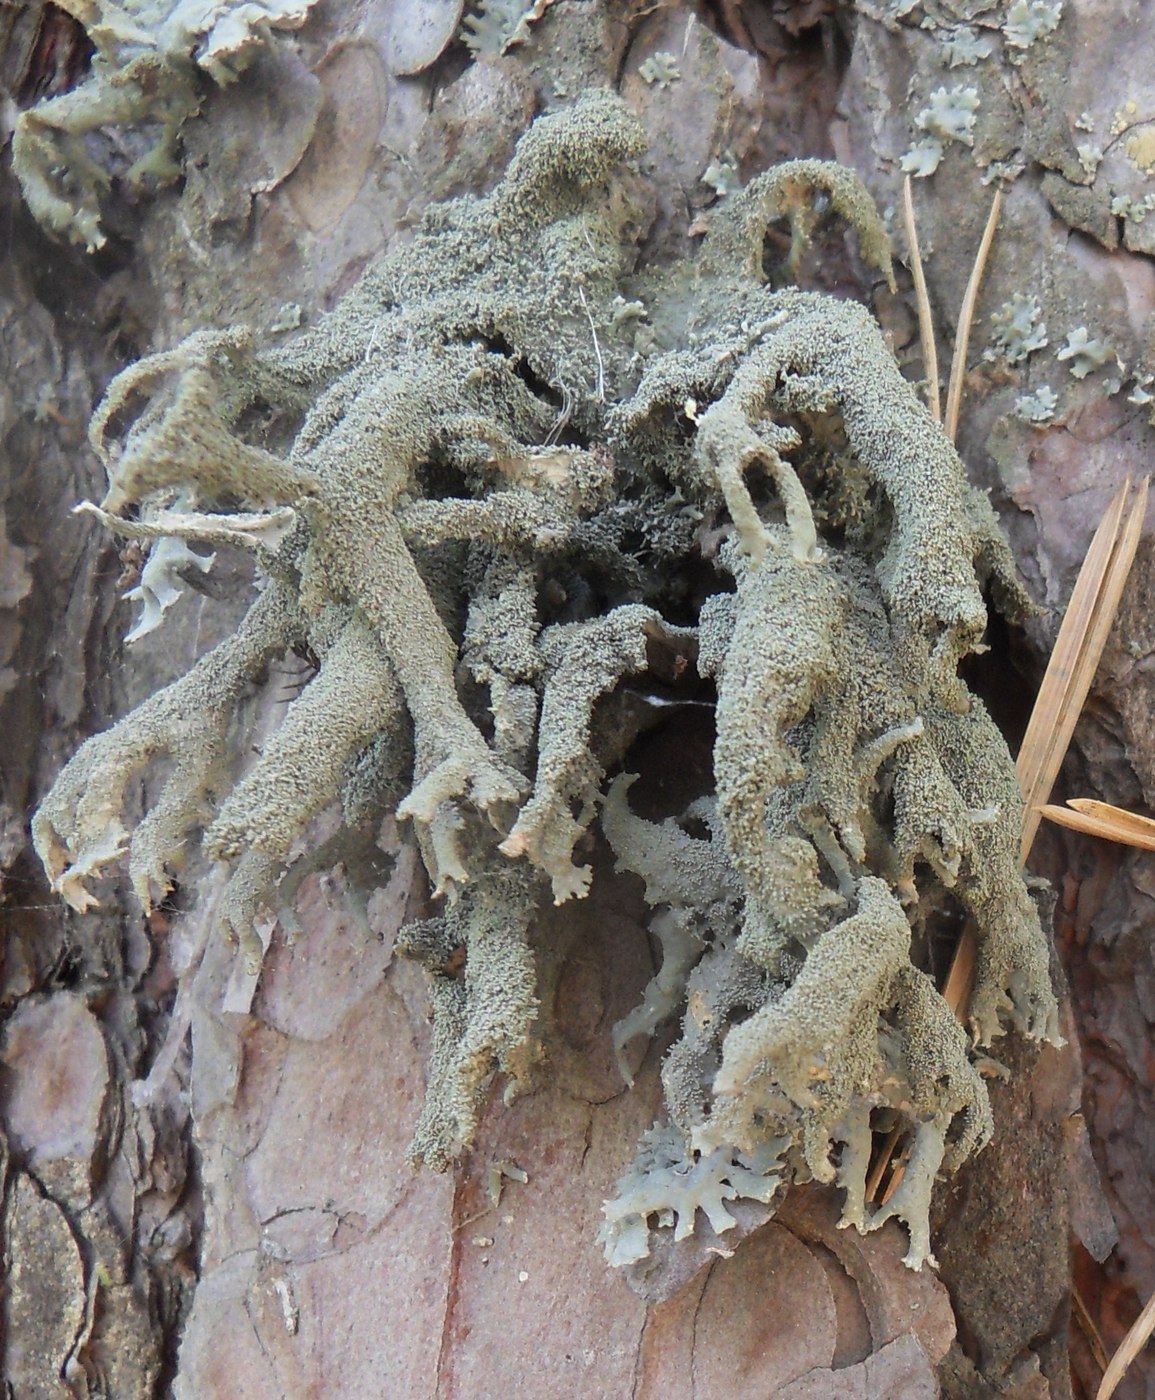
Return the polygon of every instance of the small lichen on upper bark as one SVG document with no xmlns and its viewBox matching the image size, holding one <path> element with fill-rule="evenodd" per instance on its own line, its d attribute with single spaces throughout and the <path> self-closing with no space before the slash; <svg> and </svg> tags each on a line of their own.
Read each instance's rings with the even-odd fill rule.
<svg viewBox="0 0 1155 1400">
<path fill-rule="evenodd" d="M 93 251 L 106 242 L 100 220 L 99 195 L 110 182 L 109 171 L 88 151 L 85 138 L 106 128 L 157 129 L 155 140 L 123 173 L 129 186 L 151 178 L 164 184 L 180 177 L 179 138 L 184 122 L 198 111 L 203 99 L 197 76 L 204 73 L 222 86 L 238 77 L 271 30 L 300 28 L 316 0 L 123 0 L 59 0 L 60 7 L 84 27 L 94 49 L 89 72 L 75 88 L 37 102 L 19 115 L 13 138 L 13 167 L 32 213 L 42 224 Z"/>
</svg>

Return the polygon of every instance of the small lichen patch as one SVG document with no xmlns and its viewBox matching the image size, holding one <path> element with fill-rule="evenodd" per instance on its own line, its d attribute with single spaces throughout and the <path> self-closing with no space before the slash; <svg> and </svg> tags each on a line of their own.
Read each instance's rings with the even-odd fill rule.
<svg viewBox="0 0 1155 1400">
<path fill-rule="evenodd" d="M 711 162 L 701 177 L 701 182 L 711 188 L 720 199 L 724 198 L 741 190 L 742 184 L 736 160 L 731 152 L 727 152 L 719 159 Z"/>
<path fill-rule="evenodd" d="M 904 172 L 923 178 L 937 169 L 947 145 L 953 141 L 972 147 L 974 139 L 973 131 L 980 100 L 977 88 L 956 86 L 949 89 L 941 86 L 931 94 L 927 105 L 915 116 L 915 125 L 926 134 L 925 140 L 915 144 L 904 156 L 901 165 Z"/>
<path fill-rule="evenodd" d="M 1041 306 L 1035 297 L 1016 292 L 1012 298 L 991 315 L 992 339 L 984 357 L 988 359 L 1001 359 L 1012 365 L 1023 363 L 1031 353 L 1048 345 L 1046 327 L 1041 318 Z"/>
<path fill-rule="evenodd" d="M 1138 105 L 1134 100 L 1126 100 L 1114 113 L 1109 130 L 1110 137 L 1118 137 L 1137 122 Z"/>
<path fill-rule="evenodd" d="M 903 172 L 918 178 L 925 178 L 935 173 L 941 162 L 945 149 L 943 143 L 936 139 L 929 139 L 914 144 L 902 157 L 900 167 Z"/>
<path fill-rule="evenodd" d="M 1125 145 L 1127 156 L 1139 171 L 1147 175 L 1155 174 L 1155 125 L 1147 124 L 1140 130 L 1129 135 Z"/>
<path fill-rule="evenodd" d="M 508 0 L 479 0 L 475 8 L 463 18 L 460 37 L 468 49 L 475 54 L 499 55 L 526 41 L 530 33 L 530 26 L 540 19 L 553 0 Z"/>
<path fill-rule="evenodd" d="M 1058 26 L 1062 13 L 1062 0 L 1015 0 L 1008 10 L 1002 29 L 1006 43 L 1013 50 L 1024 51 L 1054 32 Z"/>
<path fill-rule="evenodd" d="M 1155 401 L 1155 396 L 1150 391 L 1150 387 L 1155 381 L 1155 376 L 1149 375 L 1137 376 L 1127 401 L 1137 406 L 1145 407 Z"/>
<path fill-rule="evenodd" d="M 669 87 L 681 77 L 678 59 L 672 52 L 662 50 L 654 53 L 639 65 L 638 73 L 649 84 L 664 89 Z"/>
<path fill-rule="evenodd" d="M 201 106 L 198 72 L 223 85 L 236 79 L 274 30 L 300 28 L 316 0 L 129 0 L 121 5 L 102 0 L 61 0 L 62 7 L 84 26 L 95 49 L 89 74 L 76 88 L 41 101 L 19 115 L 13 137 L 13 166 L 32 214 L 47 227 L 94 251 L 106 241 L 100 225 L 99 198 L 111 175 L 92 155 L 85 138 L 105 127 L 147 127 L 157 129 L 156 143 L 123 174 L 127 184 L 137 185 L 149 177 L 164 183 L 179 178 L 178 142 L 182 126 Z"/>
<path fill-rule="evenodd" d="M 680 1132 L 668 1124 L 656 1124 L 643 1135 L 637 1159 L 616 1185 L 615 1195 L 603 1205 L 604 1222 L 598 1234 L 608 1262 L 618 1267 L 636 1262 L 651 1253 L 651 1230 L 671 1230 L 676 1241 L 688 1238 L 694 1232 L 700 1211 L 716 1235 L 722 1235 L 738 1223 L 726 1206 L 734 1200 L 749 1199 L 769 1205 L 783 1185 L 784 1175 L 780 1155 L 789 1144 L 786 1138 L 769 1140 L 750 1153 L 721 1149 L 705 1154 L 688 1154 Z"/>
<path fill-rule="evenodd" d="M 1044 424 L 1053 418 L 1058 402 L 1058 396 L 1049 385 L 1043 384 L 1030 394 L 1018 396 L 1015 402 L 1015 414 L 1023 421 L 1035 424 Z"/>
<path fill-rule="evenodd" d="M 972 66 L 989 57 L 993 51 L 993 46 L 990 40 L 980 36 L 974 30 L 963 28 L 952 32 L 943 39 L 943 55 L 949 68 L 953 69 L 962 66 Z"/>
<path fill-rule="evenodd" d="M 1020 157 L 1007 161 L 992 161 L 983 172 L 981 182 L 985 187 L 995 183 L 1004 188 L 1010 185 L 1022 174 L 1026 167 L 1026 160 Z"/>
<path fill-rule="evenodd" d="M 1141 225 L 1155 208 L 1155 191 L 1147 194 L 1140 200 L 1125 194 L 1117 194 L 1112 199 L 1110 207 L 1112 215 L 1123 218 L 1136 225 Z"/>
<path fill-rule="evenodd" d="M 1080 326 L 1069 332 L 1066 343 L 1058 350 L 1056 356 L 1059 361 L 1068 362 L 1068 370 L 1074 378 L 1081 379 L 1115 359 L 1115 352 L 1104 342 L 1096 337 L 1091 337 L 1085 326 Z"/>
<path fill-rule="evenodd" d="M 973 144 L 973 129 L 980 102 L 977 88 L 954 87 L 949 89 L 941 87 L 931 94 L 928 106 L 918 113 L 915 119 L 917 126 L 942 142 L 957 141 L 967 145 Z"/>
<path fill-rule="evenodd" d="M 168 537 L 157 541 L 150 552 L 137 584 L 124 594 L 125 600 L 140 603 L 140 611 L 135 625 L 125 637 L 126 642 L 131 644 L 159 627 L 167 611 L 183 596 L 185 589 L 185 571 L 192 570 L 207 574 L 215 560 L 215 555 L 202 556 L 190 549 L 183 539 Z"/>
</svg>

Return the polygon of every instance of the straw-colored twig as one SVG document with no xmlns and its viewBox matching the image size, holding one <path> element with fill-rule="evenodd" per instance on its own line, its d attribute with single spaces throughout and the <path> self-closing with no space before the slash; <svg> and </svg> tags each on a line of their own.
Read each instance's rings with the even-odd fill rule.
<svg viewBox="0 0 1155 1400">
<path fill-rule="evenodd" d="M 1112 502 L 1092 542 L 1074 590 L 1028 726 L 1017 767 L 1026 803 L 1021 857 L 1025 861 L 1042 815 L 1065 826 L 1119 842 L 1155 850 L 1155 822 L 1093 799 L 1071 799 L 1067 807 L 1045 805 L 1101 657 L 1137 547 L 1145 511 L 1148 481 L 1141 482 L 1129 512 L 1124 516 L 1130 485 L 1129 478 Z M 1095 1400 L 1108 1400 L 1155 1327 L 1155 1295 L 1121 1343 L 1107 1368 Z M 1092 1337 L 1097 1338 L 1090 1314 L 1074 1289 L 1076 1310 L 1082 1309 Z M 1100 1343 L 1096 1359 L 1103 1360 Z"/>
<path fill-rule="evenodd" d="M 914 213 L 911 178 L 906 174 L 903 185 L 903 213 L 910 257 L 910 268 L 913 280 L 919 325 L 920 340 L 926 378 L 929 409 L 936 422 L 941 422 L 941 409 L 937 347 Z"/>
<path fill-rule="evenodd" d="M 1001 208 L 1002 190 L 996 190 L 988 219 L 967 286 L 960 311 L 947 395 L 944 431 L 952 444 L 956 440 L 971 327 L 983 274 L 996 229 Z"/>
<path fill-rule="evenodd" d="M 879 1149 L 867 1174 L 865 1185 L 865 1199 L 869 1202 L 885 1203 L 903 1174 L 902 1163 L 894 1163 L 895 1154 L 906 1135 L 906 1130 L 900 1127 L 891 1130 Z M 880 1192 L 883 1179 L 894 1164 L 891 1178 L 885 1189 Z"/>
<path fill-rule="evenodd" d="M 1146 508 L 1148 480 L 1141 482 L 1129 512 L 1124 517 L 1130 477 L 1111 504 L 1093 540 L 1071 598 L 1021 748 L 1017 768 L 1026 806 L 1022 845 L 1024 862 L 1038 828 L 1041 807 L 1049 796 L 1102 655 L 1136 551 Z"/>
<path fill-rule="evenodd" d="M 1069 799 L 1066 807 L 1045 805 L 1038 809 L 1041 815 L 1059 825 L 1107 840 L 1148 850 L 1155 850 L 1155 820 L 1141 816 L 1093 799 Z"/>
<path fill-rule="evenodd" d="M 1110 1400 L 1127 1369 L 1145 1345 L 1155 1328 L 1155 1295 L 1152 1296 L 1118 1347 L 1108 1366 L 1096 1395 L 1096 1400 Z"/>
<path fill-rule="evenodd" d="M 974 973 L 977 954 L 977 944 L 972 923 L 968 920 L 965 924 L 946 979 L 942 989 L 942 995 L 958 1018 L 965 1023 L 965 1015 L 974 981 Z"/>
</svg>

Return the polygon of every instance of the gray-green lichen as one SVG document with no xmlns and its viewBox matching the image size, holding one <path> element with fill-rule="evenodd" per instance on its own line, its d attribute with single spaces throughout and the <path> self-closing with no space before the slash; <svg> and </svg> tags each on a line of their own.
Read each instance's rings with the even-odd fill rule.
<svg viewBox="0 0 1155 1400">
<path fill-rule="evenodd" d="M 93 250 L 106 241 L 100 225 L 99 195 L 110 179 L 108 171 L 90 153 L 85 142 L 90 135 L 110 126 L 148 131 L 151 142 L 124 174 L 131 185 L 150 177 L 163 182 L 179 177 L 178 143 L 183 123 L 198 111 L 202 98 L 198 80 L 203 73 L 221 85 L 234 80 L 250 61 L 257 46 L 267 41 L 269 30 L 300 28 L 315 0 L 124 0 L 60 0 L 60 6 L 83 26 L 94 48 L 89 75 L 76 88 L 39 102 L 19 115 L 13 138 L 13 166 L 32 214 L 44 225 Z"/>
<path fill-rule="evenodd" d="M 1022 364 L 1032 352 L 1046 347 L 1048 343 L 1045 324 L 1041 318 L 1041 306 L 1035 297 L 1017 292 L 991 315 L 992 341 L 983 358 L 1003 361 L 1012 365 Z"/>
<path fill-rule="evenodd" d="M 463 43 L 475 54 L 499 55 L 526 41 L 530 33 L 530 25 L 539 19 L 554 0 L 478 0 L 477 4 L 463 19 L 460 36 Z"/>
<path fill-rule="evenodd" d="M 793 272 L 824 212 L 855 227 L 863 260 L 891 278 L 888 243 L 875 207 L 849 171 L 802 161 L 766 173 L 718 207 L 698 258 L 663 268 L 638 266 L 639 217 L 622 174 L 643 149 L 640 127 L 616 97 L 597 92 L 533 125 L 493 194 L 433 207 L 411 243 L 379 261 L 326 319 L 285 346 L 263 347 L 246 330 L 206 331 L 123 372 L 95 415 L 90 436 L 110 475 L 100 518 L 123 535 L 255 548 L 266 582 L 238 633 L 72 758 L 34 818 L 35 843 L 55 887 L 79 910 L 93 903 L 89 882 L 123 856 L 141 902 L 160 899 L 199 831 L 208 855 L 233 863 L 220 921 L 259 960 L 255 908 L 276 901 L 306 822 L 338 799 L 349 822 L 373 822 L 393 793 L 415 834 L 439 909 L 401 932 L 398 949 L 428 970 L 434 1042 L 413 1156 L 441 1169 L 471 1144 L 487 1089 L 501 1075 L 508 1097 L 526 1088 L 550 1041 L 537 983 L 546 907 L 587 893 L 584 835 L 599 823 L 620 868 L 642 877 L 663 964 L 613 1036 L 620 1063 L 673 1015 L 683 1022 L 662 1071 L 667 1113 L 606 1210 L 605 1244 L 614 1262 L 637 1261 L 655 1230 L 693 1231 L 699 1205 L 716 1232 L 729 1227 L 725 1202 L 746 1195 L 767 1204 L 790 1179 L 838 1180 L 848 1223 L 867 1229 L 896 1214 L 910 1226 L 912 1267 L 929 1258 L 930 1187 L 988 1139 L 991 1112 L 964 1033 L 927 972 L 943 918 L 971 920 L 979 953 L 969 1024 L 979 1046 L 1013 1027 L 1036 1039 L 1057 1037 L 1044 934 L 1017 864 L 1021 803 L 1004 741 L 957 671 L 985 632 L 984 588 L 1013 613 L 1027 606 L 987 499 L 968 486 L 955 452 L 902 377 L 867 310 L 826 296 L 773 288 L 763 267 L 767 223 L 789 222 Z M 623 701 L 621 681 L 651 671 L 716 693 L 715 794 L 653 822 L 631 811 L 622 762 L 644 722 Z M 318 668 L 244 778 L 229 771 L 229 728 L 242 695 L 272 659 L 293 647 Z M 885 1208 L 871 1214 L 864 1189 L 873 1132 L 900 1126 L 912 1137 L 906 1179 Z M 158 800 L 134 830 L 123 816 L 127 790 L 155 759 L 168 762 Z"/>
<path fill-rule="evenodd" d="M 1023 51 L 1053 33 L 1059 23 L 1062 12 L 1062 0 L 1018 0 L 1008 8 L 1005 21 L 1002 27 L 1007 45 L 1012 49 Z"/>
<path fill-rule="evenodd" d="M 917 114 L 914 120 L 917 128 L 925 134 L 903 157 L 900 167 L 904 172 L 919 177 L 926 177 L 936 171 L 949 142 L 957 142 L 973 146 L 975 121 L 980 102 L 978 91 L 975 87 L 956 86 L 949 89 L 941 87 L 931 94 L 928 105 Z"/>
<path fill-rule="evenodd" d="M 971 29 L 961 28 L 946 35 L 943 40 L 943 55 L 950 69 L 962 66 L 972 66 L 991 56 L 993 49 L 992 41 L 982 38 Z"/>
<path fill-rule="evenodd" d="M 1116 358 L 1113 349 L 1099 338 L 1090 336 L 1085 326 L 1079 326 L 1068 333 L 1066 342 L 1055 354 L 1059 361 L 1067 362 L 1069 371 L 1073 377 L 1082 379 Z"/>
<path fill-rule="evenodd" d="M 1049 385 L 1043 384 L 1030 394 L 1018 396 L 1015 402 L 1015 412 L 1017 417 L 1026 422 L 1037 424 L 1049 422 L 1054 416 L 1058 403 L 1058 396 Z"/>
<path fill-rule="evenodd" d="M 605 1220 L 598 1235 L 609 1263 L 620 1267 L 638 1262 L 650 1253 L 650 1217 L 656 1217 L 658 1228 L 672 1228 L 675 1241 L 685 1239 L 694 1232 L 699 1209 L 719 1237 L 738 1223 L 727 1204 L 740 1198 L 770 1204 L 785 1181 L 780 1156 L 790 1144 L 787 1137 L 765 1140 L 750 1154 L 721 1147 L 688 1161 L 680 1132 L 672 1124 L 656 1124 L 643 1135 L 638 1156 L 617 1185 L 616 1194 L 604 1207 Z"/>
<path fill-rule="evenodd" d="M 669 87 L 681 77 L 679 63 L 676 55 L 668 51 L 656 51 L 639 65 L 638 72 L 647 83 L 664 89 Z"/>
</svg>

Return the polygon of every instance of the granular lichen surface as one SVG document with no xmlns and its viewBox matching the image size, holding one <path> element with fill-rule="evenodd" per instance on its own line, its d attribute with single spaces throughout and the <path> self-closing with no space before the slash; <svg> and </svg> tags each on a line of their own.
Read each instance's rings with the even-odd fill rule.
<svg viewBox="0 0 1155 1400">
<path fill-rule="evenodd" d="M 35 843 L 56 888 L 80 911 L 95 901 L 90 885 L 122 859 L 143 905 L 163 899 L 194 841 L 231 868 L 219 924 L 256 968 L 258 910 L 286 905 L 305 825 L 337 802 L 349 827 L 372 830 L 393 805 L 417 841 L 434 897 L 433 916 L 404 928 L 398 948 L 427 969 L 434 1020 L 427 1093 L 411 1153 L 439 1170 L 469 1147 L 495 1076 L 509 1097 L 529 1087 L 550 1052 L 550 1027 L 539 1001 L 548 907 L 588 893 L 590 832 L 599 827 L 620 869 L 642 877 L 663 964 L 613 1039 L 626 1078 L 629 1048 L 680 1016 L 681 1031 L 662 1065 L 666 1112 L 607 1204 L 602 1242 L 616 1265 L 644 1260 L 658 1232 L 730 1227 L 726 1202 L 742 1196 L 770 1205 L 792 1180 L 836 1181 L 845 1193 L 844 1222 L 866 1230 L 895 1215 L 908 1224 L 912 1267 L 932 1258 L 928 1214 L 932 1186 L 990 1138 L 991 1112 L 974 1053 L 1008 1031 L 1057 1040 L 1046 939 L 1018 862 L 1021 803 L 1005 743 L 958 668 L 984 637 L 987 591 L 1012 615 L 1028 605 L 990 507 L 898 368 L 864 307 L 768 282 L 762 263 L 767 224 L 788 222 L 793 270 L 823 212 L 854 227 L 863 259 L 889 277 L 887 240 L 874 207 L 852 174 L 815 161 L 778 167 L 721 203 L 693 261 L 649 268 L 641 259 L 640 127 L 616 97 L 595 92 L 532 126 L 494 192 L 433 207 L 412 242 L 373 265 L 333 312 L 286 346 L 264 347 L 246 329 L 207 330 L 122 372 L 95 415 L 90 436 L 109 473 L 100 516 L 112 530 L 171 551 L 242 546 L 256 551 L 263 584 L 239 631 L 70 760 L 34 820 Z M 715 703 L 714 791 L 657 822 L 631 809 L 631 743 L 647 720 L 646 706 L 614 703 L 652 678 Z M 316 667 L 245 777 L 232 771 L 232 725 L 245 692 L 290 648 Z M 968 1037 L 935 986 L 933 948 L 965 918 L 979 947 Z M 905 1178 L 884 1207 L 870 1208 L 864 1186 L 875 1133 L 899 1127 L 910 1136 Z M 156 801 L 135 827 L 124 814 L 132 784 L 157 760 L 166 765 Z"/>
</svg>

